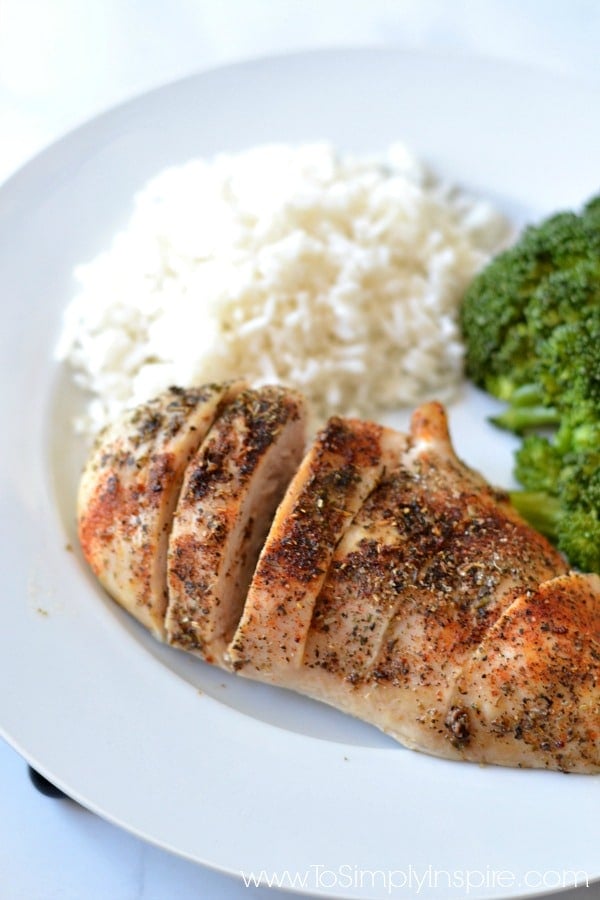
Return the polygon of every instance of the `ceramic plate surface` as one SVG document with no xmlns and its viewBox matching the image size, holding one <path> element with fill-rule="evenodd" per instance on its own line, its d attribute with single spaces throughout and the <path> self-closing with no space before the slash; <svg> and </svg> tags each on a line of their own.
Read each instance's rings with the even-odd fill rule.
<svg viewBox="0 0 600 900">
<path fill-rule="evenodd" d="M 576 207 L 599 188 L 600 120 L 589 112 L 600 107 L 599 93 L 543 73 L 486 62 L 379 50 L 316 53 L 254 62 L 199 75 L 152 92 L 83 126 L 30 163 L 0 190 L 0 238 L 2 441 L 0 476 L 3 625 L 0 631 L 0 727 L 3 735 L 44 774 L 90 809 L 164 848 L 227 872 L 289 873 L 304 890 L 324 896 L 512 897 L 542 892 L 600 872 L 598 849 L 599 778 L 453 764 L 406 751 L 373 729 L 303 698 L 231 677 L 157 644 L 102 594 L 83 565 L 75 541 L 73 505 L 82 452 L 68 424 L 81 399 L 53 357 L 63 309 L 74 292 L 73 267 L 102 251 L 127 221 L 135 192 L 158 171 L 193 157 L 265 142 L 328 139 L 347 151 L 376 152 L 401 139 L 443 175 L 495 203 L 521 224 L 562 207 Z M 509 483 L 513 443 L 486 424 L 491 402 L 468 388 L 449 411 L 458 453 L 497 483 Z M 406 413 L 391 419 L 404 425 Z"/>
</svg>

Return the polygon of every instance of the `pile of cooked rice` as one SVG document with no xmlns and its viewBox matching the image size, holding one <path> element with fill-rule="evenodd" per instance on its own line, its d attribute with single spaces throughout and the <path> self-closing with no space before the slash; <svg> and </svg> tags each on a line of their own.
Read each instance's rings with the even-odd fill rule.
<svg viewBox="0 0 600 900">
<path fill-rule="evenodd" d="M 77 381 L 92 396 L 81 429 L 92 435 L 125 406 L 145 400 L 171 384 L 186 385 L 246 375 L 253 383 L 279 382 L 302 388 L 320 418 L 332 413 L 376 416 L 376 411 L 416 404 L 428 398 L 449 399 L 462 377 L 463 346 L 458 325 L 458 311 L 463 291 L 476 272 L 507 241 L 507 222 L 488 205 L 435 180 L 401 144 L 392 146 L 384 160 L 337 154 L 327 143 L 300 146 L 268 145 L 209 161 L 198 159 L 158 175 L 137 195 L 131 220 L 109 249 L 75 271 L 80 289 L 66 310 L 59 354 L 70 362 Z"/>
</svg>

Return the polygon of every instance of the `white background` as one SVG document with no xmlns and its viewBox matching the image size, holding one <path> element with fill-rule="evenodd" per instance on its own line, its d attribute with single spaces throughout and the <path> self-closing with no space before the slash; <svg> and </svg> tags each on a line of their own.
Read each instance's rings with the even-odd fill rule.
<svg viewBox="0 0 600 900">
<path fill-rule="evenodd" d="M 435 49 L 527 63 L 600 84 L 600 0 L 240 0 L 0 0 L 0 182 L 60 135 L 111 106 L 159 84 L 216 65 L 253 57 L 321 47 L 393 44 L 401 47 Z M 150 847 L 68 801 L 57 801 L 39 795 L 30 784 L 25 764 L 10 747 L 0 742 L 0 900 L 183 900 L 288 896 L 251 888 Z M 600 900 L 600 884 L 590 888 L 562 893 L 563 900 Z"/>
</svg>

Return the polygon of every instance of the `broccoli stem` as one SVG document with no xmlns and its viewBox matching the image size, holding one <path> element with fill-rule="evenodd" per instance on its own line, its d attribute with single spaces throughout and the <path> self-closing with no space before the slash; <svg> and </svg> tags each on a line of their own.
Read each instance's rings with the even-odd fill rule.
<svg viewBox="0 0 600 900">
<path fill-rule="evenodd" d="M 556 409 L 552 407 L 541 406 L 511 405 L 499 415 L 490 418 L 491 422 L 498 427 L 520 434 L 529 429 L 558 425 L 561 421 Z"/>
<path fill-rule="evenodd" d="M 524 384 L 514 389 L 510 397 L 506 398 L 509 400 L 512 407 L 525 407 L 542 406 L 544 402 L 544 396 L 542 391 L 537 384 Z"/>
<path fill-rule="evenodd" d="M 541 491 L 514 491 L 509 493 L 510 501 L 524 519 L 535 528 L 551 540 L 556 542 L 558 535 L 558 524 L 562 514 L 561 504 L 558 498 Z"/>
</svg>

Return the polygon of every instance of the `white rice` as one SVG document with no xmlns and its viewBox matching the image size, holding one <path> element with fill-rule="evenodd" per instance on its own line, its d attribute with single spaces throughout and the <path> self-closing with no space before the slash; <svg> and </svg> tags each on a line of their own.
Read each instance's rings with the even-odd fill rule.
<svg viewBox="0 0 600 900">
<path fill-rule="evenodd" d="M 320 418 L 335 412 L 373 417 L 381 410 L 413 405 L 431 397 L 449 400 L 463 376 L 463 349 L 457 320 L 461 295 L 474 274 L 507 240 L 507 224 L 491 207 L 433 179 L 403 145 L 393 145 L 384 160 L 339 155 L 326 143 L 297 146 L 267 145 L 209 161 L 198 159 L 158 175 L 138 194 L 130 222 L 106 252 L 76 270 L 79 291 L 66 310 L 59 355 L 71 364 L 77 383 L 90 393 L 90 404 L 80 428 L 92 435 L 125 406 L 144 400 L 172 384 L 188 385 L 245 375 L 254 383 L 277 382 L 297 386 L 307 394 Z"/>
</svg>

